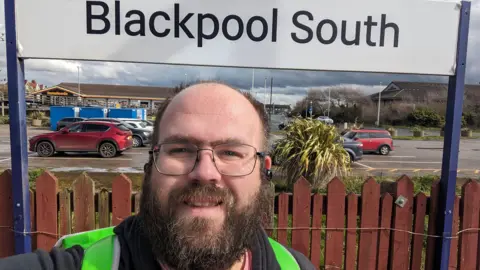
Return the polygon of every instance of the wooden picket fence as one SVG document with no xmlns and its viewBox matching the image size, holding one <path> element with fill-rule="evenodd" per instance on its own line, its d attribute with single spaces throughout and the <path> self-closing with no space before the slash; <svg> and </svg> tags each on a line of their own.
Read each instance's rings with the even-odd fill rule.
<svg viewBox="0 0 480 270">
<path fill-rule="evenodd" d="M 439 188 L 438 182 L 433 184 L 429 198 L 424 193 L 414 194 L 412 182 L 406 175 L 397 180 L 393 192 L 381 194 L 379 184 L 372 178 L 367 179 L 363 185 L 361 194 L 346 194 L 345 187 L 341 180 L 336 178 L 329 183 L 326 194 L 312 194 L 309 183 L 302 177 L 294 184 L 293 194 L 281 193 L 277 195 L 272 206 L 275 210 L 275 218 L 265 225 L 269 234 L 280 242 L 290 246 L 306 255 L 320 269 L 402 269 L 434 269 L 434 250 L 440 238 L 436 237 L 436 218 Z M 132 193 L 132 184 L 127 176 L 120 174 L 114 179 L 111 190 L 95 191 L 94 181 L 85 173 L 73 181 L 71 190 L 59 190 L 57 178 L 47 170 L 36 181 L 36 190 L 30 192 L 31 220 L 33 249 L 42 249 L 49 250 L 62 235 L 115 225 L 119 224 L 126 217 L 138 212 L 139 193 Z M 464 184 L 461 197 L 455 197 L 453 237 L 451 244 L 450 261 L 450 269 L 480 269 L 479 254 L 480 190 L 477 181 L 470 181 Z M 0 258 L 14 254 L 14 242 L 11 187 L 12 179 L 10 171 L 5 171 L 0 177 Z M 406 199 L 403 205 L 396 200 L 401 196 Z"/>
</svg>

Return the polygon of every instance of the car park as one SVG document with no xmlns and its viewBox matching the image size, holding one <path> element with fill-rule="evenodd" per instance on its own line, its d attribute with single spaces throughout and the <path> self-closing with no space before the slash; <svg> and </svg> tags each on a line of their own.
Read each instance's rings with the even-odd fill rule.
<svg viewBox="0 0 480 270">
<path fill-rule="evenodd" d="M 123 123 L 112 123 L 96 121 L 84 121 L 73 123 L 57 131 L 42 134 L 34 136 L 29 139 L 29 150 L 32 152 L 37 152 L 40 157 L 52 157 L 55 153 L 74 152 L 93 152 L 98 153 L 105 158 L 111 158 L 116 156 L 120 153 L 131 148 L 133 144 L 132 141 L 132 133 Z"/>
<path fill-rule="evenodd" d="M 137 128 L 123 121 L 116 118 L 91 118 L 85 121 L 104 121 L 109 122 L 120 123 L 124 124 L 127 128 L 131 130 L 132 132 L 133 147 L 141 147 L 151 143 L 151 139 L 153 131 L 149 129 L 139 128 Z"/>
<path fill-rule="evenodd" d="M 361 142 L 363 145 L 363 153 L 378 153 L 382 155 L 388 155 L 392 151 L 394 151 L 394 147 L 393 140 L 390 134 L 387 130 L 379 128 L 363 128 L 351 130 L 344 134 L 343 136 L 348 139 Z"/>
</svg>

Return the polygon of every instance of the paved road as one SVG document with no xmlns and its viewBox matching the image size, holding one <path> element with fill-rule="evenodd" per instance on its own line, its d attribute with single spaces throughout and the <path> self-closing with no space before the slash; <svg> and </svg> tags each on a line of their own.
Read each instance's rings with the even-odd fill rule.
<svg viewBox="0 0 480 270">
<path fill-rule="evenodd" d="M 398 141 L 393 142 L 397 149 L 388 156 L 372 155 L 364 155 L 364 159 L 354 164 L 353 168 L 356 173 L 375 175 L 428 174 L 440 174 L 443 149 L 443 141 Z M 148 158 L 148 147 L 130 149 L 120 156 L 110 159 L 104 159 L 97 155 L 73 154 L 58 155 L 53 157 L 47 158 L 38 157 L 36 153 L 29 153 L 29 168 L 47 168 L 53 171 L 77 171 L 122 172 L 141 173 Z M 459 176 L 480 178 L 480 140 L 462 140 L 460 149 Z M 8 126 L 2 125 L 0 129 L 0 168 L 11 168 L 10 147 L 10 136 L 8 132 Z M 28 136 L 46 132 L 46 130 L 29 128 Z M 272 135 L 271 143 L 281 136 Z"/>
</svg>

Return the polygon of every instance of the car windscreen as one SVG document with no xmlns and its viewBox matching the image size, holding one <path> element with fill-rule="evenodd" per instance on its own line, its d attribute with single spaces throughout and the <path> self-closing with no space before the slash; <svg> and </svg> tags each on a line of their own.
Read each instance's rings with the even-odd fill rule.
<svg viewBox="0 0 480 270">
<path fill-rule="evenodd" d="M 357 132 L 348 131 L 350 132 L 348 132 L 343 136 L 350 139 L 353 139 L 355 137 L 356 133 Z"/>
<path fill-rule="evenodd" d="M 116 127 L 123 131 L 129 131 L 130 129 L 126 126 L 123 124 L 119 124 L 115 126 L 118 126 Z"/>
<path fill-rule="evenodd" d="M 148 125 L 143 122 L 139 122 L 138 125 L 142 128 L 146 128 L 147 126 Z"/>
<path fill-rule="evenodd" d="M 128 123 L 125 122 L 123 123 L 127 128 L 132 129 L 137 128 Z"/>
</svg>

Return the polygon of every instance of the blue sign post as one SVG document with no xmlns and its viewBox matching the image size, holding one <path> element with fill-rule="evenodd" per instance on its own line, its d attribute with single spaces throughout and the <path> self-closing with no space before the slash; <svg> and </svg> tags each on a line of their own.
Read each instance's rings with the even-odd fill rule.
<svg viewBox="0 0 480 270">
<path fill-rule="evenodd" d="M 28 160 L 27 143 L 26 120 L 25 86 L 24 77 L 24 61 L 17 56 L 18 49 L 17 44 L 15 4 L 15 0 L 5 0 L 4 4 L 5 12 L 6 47 L 7 59 L 8 87 L 10 133 L 11 159 L 12 177 L 13 181 L 12 186 L 13 217 L 14 223 L 13 227 L 15 235 L 15 254 L 31 252 L 30 217 L 30 204 L 28 170 Z"/>
<path fill-rule="evenodd" d="M 13 179 L 12 187 L 15 240 L 15 250 L 16 254 L 31 252 L 30 222 L 27 141 L 24 72 L 23 59 L 17 47 L 15 0 L 5 0 L 5 18 L 9 104 L 12 173 Z M 448 268 L 452 227 L 455 190 L 457 173 L 462 109 L 463 103 L 470 11 L 471 3 L 463 0 L 460 7 L 460 19 L 458 27 L 456 65 L 454 75 L 451 71 L 447 73 L 440 70 L 442 74 L 451 76 L 449 82 L 444 147 L 440 188 L 437 234 L 443 236 L 437 245 L 434 269 L 447 270 Z M 132 59 L 117 54 L 115 61 L 132 61 Z M 36 9 L 30 9 L 24 8 L 24 16 L 33 10 L 38 13 Z M 170 63 L 168 59 L 163 61 L 159 55 L 156 62 Z M 71 55 L 62 59 L 73 59 L 77 56 Z M 105 57 L 92 60 L 113 60 Z M 219 58 L 220 63 L 226 59 L 233 61 L 228 58 Z M 208 58 L 208 65 L 212 65 L 212 59 Z M 43 2 L 37 6 L 46 8 Z M 427 43 L 433 39 L 425 39 L 422 41 Z M 80 5 L 80 3 L 69 2 L 68 5 L 76 4 Z M 32 53 L 31 57 L 42 58 Z M 401 71 L 409 71 L 409 68 L 402 68 Z M 419 22 L 424 18 L 417 15 Z M 177 59 L 190 59 L 189 54 L 184 58 Z M 94 58 L 102 54 L 92 54 Z M 188 64 L 186 60 L 180 64 Z M 320 62 L 312 61 L 313 65 Z M 455 15 L 455 20 L 458 13 L 448 15 Z M 153 42 L 159 42 L 155 38 Z M 435 56 L 441 56 L 441 52 Z M 134 55 L 126 53 L 127 56 Z M 427 68 L 434 68 L 432 65 Z M 359 7 L 364 7 L 362 3 Z M 101 39 L 102 44 L 105 39 Z M 73 42 L 72 46 L 76 46 Z"/>
<path fill-rule="evenodd" d="M 439 198 L 437 233 L 443 236 L 437 245 L 435 264 L 434 269 L 445 270 L 449 270 L 449 260 L 453 222 L 453 214 L 457 174 L 460 138 L 461 134 L 461 121 L 463 108 L 464 88 L 467 54 L 470 13 L 471 2 L 462 1 L 457 47 L 456 70 L 454 75 L 449 77 L 445 132 Z"/>
</svg>

